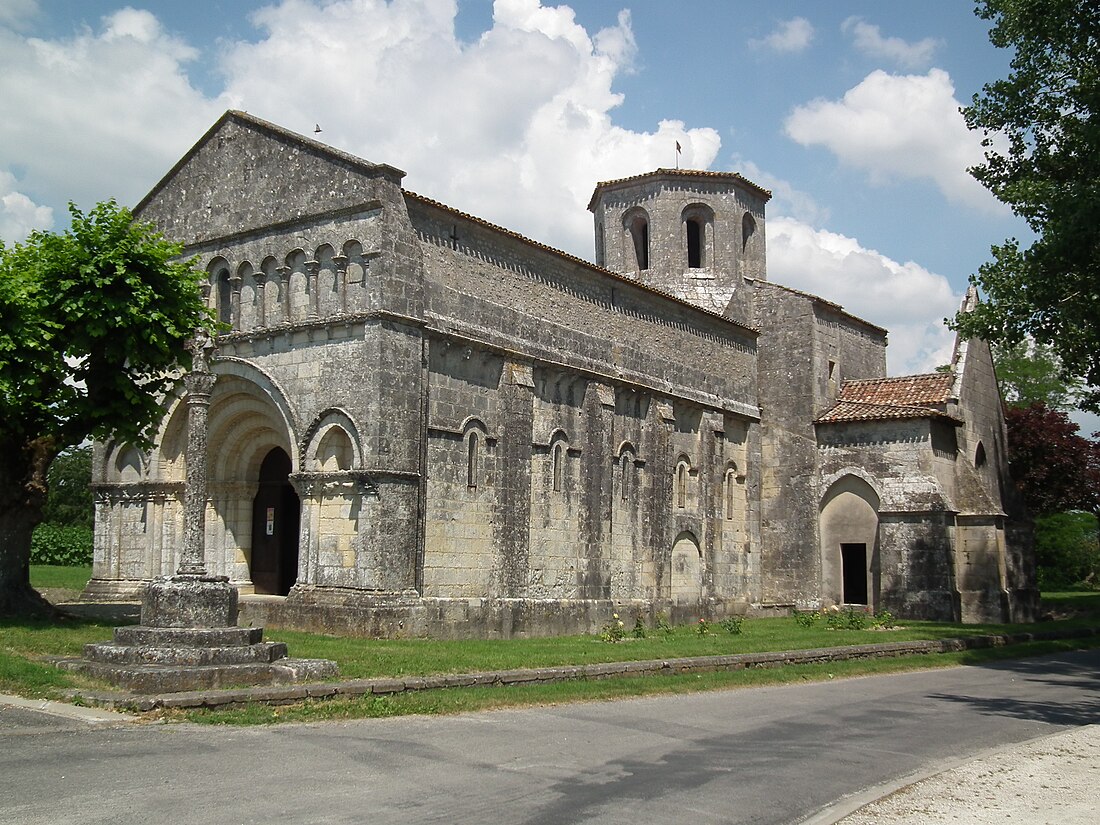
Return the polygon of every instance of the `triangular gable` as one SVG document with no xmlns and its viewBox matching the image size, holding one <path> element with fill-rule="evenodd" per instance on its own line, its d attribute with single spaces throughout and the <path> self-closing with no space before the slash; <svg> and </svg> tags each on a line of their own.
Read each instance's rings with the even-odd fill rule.
<svg viewBox="0 0 1100 825">
<path fill-rule="evenodd" d="M 404 173 L 394 167 L 369 162 L 287 130 L 243 112 L 227 111 L 134 209 L 140 219 L 153 222 L 168 237 L 188 246 L 250 230 L 382 200 L 378 187 L 398 188 Z"/>
</svg>

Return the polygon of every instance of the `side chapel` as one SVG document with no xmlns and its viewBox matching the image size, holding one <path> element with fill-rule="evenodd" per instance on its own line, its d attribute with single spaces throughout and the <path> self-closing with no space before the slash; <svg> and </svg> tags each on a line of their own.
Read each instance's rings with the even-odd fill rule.
<svg viewBox="0 0 1100 825">
<path fill-rule="evenodd" d="M 242 112 L 224 114 L 137 206 L 135 214 L 184 246 L 209 274 L 209 299 L 220 321 L 208 420 L 206 566 L 240 588 L 243 621 L 373 635 L 501 636 L 593 631 L 614 611 L 688 619 L 855 604 L 905 617 L 979 622 L 1028 620 L 1038 601 L 1026 525 L 1018 516 L 1007 473 L 1005 427 L 989 346 L 979 340 L 958 340 L 948 372 L 887 378 L 886 331 L 829 301 L 767 280 L 764 189 L 735 173 L 664 169 L 597 184 L 588 207 L 595 217 L 595 265 L 403 188 L 401 170 L 362 160 Z M 148 579 L 175 572 L 182 540 L 186 410 L 180 393 L 166 399 L 154 450 L 119 443 L 96 444 L 93 474 L 96 508 L 94 572 L 86 598 L 132 599 Z"/>
</svg>

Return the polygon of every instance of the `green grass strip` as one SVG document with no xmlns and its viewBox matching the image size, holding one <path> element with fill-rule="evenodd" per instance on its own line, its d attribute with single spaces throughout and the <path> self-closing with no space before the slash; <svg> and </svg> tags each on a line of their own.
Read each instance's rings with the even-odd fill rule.
<svg viewBox="0 0 1100 825">
<path fill-rule="evenodd" d="M 669 695 L 818 681 L 978 664 L 1100 646 L 1100 639 L 1034 642 L 1008 647 L 887 659 L 862 660 L 677 675 L 619 677 L 596 680 L 576 680 L 546 684 L 527 684 L 493 688 L 467 687 L 405 692 L 396 694 L 313 700 L 278 706 L 257 703 L 226 708 L 158 712 L 159 719 L 182 720 L 203 724 L 248 725 L 390 717 L 408 715 L 443 715 L 512 707 L 540 706 L 587 701 L 606 701 L 655 695 Z"/>
</svg>

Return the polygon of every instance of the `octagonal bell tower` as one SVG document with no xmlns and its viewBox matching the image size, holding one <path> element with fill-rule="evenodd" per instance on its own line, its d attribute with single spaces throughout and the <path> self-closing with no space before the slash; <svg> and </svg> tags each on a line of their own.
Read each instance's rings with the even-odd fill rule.
<svg viewBox="0 0 1100 825">
<path fill-rule="evenodd" d="M 670 169 L 660 169 L 649 173 L 597 184 L 588 208 L 594 213 L 596 264 L 637 279 L 706 308 L 742 320 L 749 313 L 744 288 L 745 278 L 766 280 L 765 205 L 772 194 L 736 173 Z"/>
</svg>

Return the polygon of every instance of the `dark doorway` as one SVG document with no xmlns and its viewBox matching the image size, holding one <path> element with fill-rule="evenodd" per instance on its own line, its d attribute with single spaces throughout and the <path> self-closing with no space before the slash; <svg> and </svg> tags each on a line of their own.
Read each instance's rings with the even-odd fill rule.
<svg viewBox="0 0 1100 825">
<path fill-rule="evenodd" d="M 288 479 L 291 468 L 291 460 L 285 451 L 277 447 L 269 452 L 262 462 L 259 477 L 259 488 L 253 503 L 251 577 L 257 594 L 287 595 L 297 578 L 300 513 L 300 501 Z"/>
<path fill-rule="evenodd" d="M 846 604 L 868 604 L 867 571 L 867 546 L 863 543 L 842 543 L 841 547 L 842 567 L 842 602 Z"/>
</svg>

